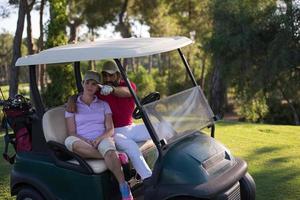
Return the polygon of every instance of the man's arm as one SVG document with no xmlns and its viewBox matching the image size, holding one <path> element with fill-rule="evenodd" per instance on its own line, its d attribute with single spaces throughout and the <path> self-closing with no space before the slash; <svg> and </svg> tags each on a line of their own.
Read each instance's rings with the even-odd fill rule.
<svg viewBox="0 0 300 200">
<path fill-rule="evenodd" d="M 78 97 L 78 95 L 73 95 L 69 97 L 66 105 L 66 111 L 71 113 L 75 113 L 77 112 L 77 108 L 76 101 Z"/>
<path fill-rule="evenodd" d="M 113 87 L 113 91 L 112 94 L 116 95 L 114 96 L 123 97 L 130 97 L 132 96 L 130 92 L 128 87 L 120 86 L 116 87 Z"/>
</svg>

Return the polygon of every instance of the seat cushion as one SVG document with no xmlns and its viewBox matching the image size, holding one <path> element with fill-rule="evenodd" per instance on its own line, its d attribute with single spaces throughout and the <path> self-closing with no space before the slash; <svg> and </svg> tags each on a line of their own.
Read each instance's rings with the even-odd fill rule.
<svg viewBox="0 0 300 200">
<path fill-rule="evenodd" d="M 104 160 L 100 159 L 99 160 L 95 159 L 87 159 L 85 160 L 88 164 L 93 170 L 94 173 L 101 173 L 107 170 L 107 167 Z M 75 164 L 79 165 L 78 161 L 77 161 L 74 159 L 66 161 L 73 164 Z"/>
<path fill-rule="evenodd" d="M 64 144 L 64 139 L 68 136 L 67 131 L 65 119 L 65 110 L 64 106 L 60 106 L 49 110 L 44 114 L 43 119 L 43 129 L 46 141 L 55 141 L 59 143 Z M 86 160 L 89 165 L 93 170 L 96 173 L 100 173 L 106 170 L 107 170 L 104 160 L 95 160 L 90 159 Z M 138 143 L 140 149 L 143 153 L 147 152 L 150 148 L 154 147 L 154 142 L 153 144 L 152 140 L 149 140 L 145 142 Z M 77 160 L 73 159 L 68 161 L 68 162 L 79 165 L 78 161 Z"/>
</svg>

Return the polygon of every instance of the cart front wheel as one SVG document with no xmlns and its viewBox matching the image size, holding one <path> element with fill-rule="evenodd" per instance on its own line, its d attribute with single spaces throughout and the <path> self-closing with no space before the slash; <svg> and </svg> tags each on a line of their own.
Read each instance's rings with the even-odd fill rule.
<svg viewBox="0 0 300 200">
<path fill-rule="evenodd" d="M 255 183 L 253 179 L 249 173 L 246 173 L 244 177 L 239 181 L 240 185 L 241 193 L 241 200 L 255 200 L 256 192 L 256 188 Z"/>
<path fill-rule="evenodd" d="M 34 189 L 30 187 L 23 187 L 25 188 L 21 188 L 17 195 L 17 199 L 15 200 L 44 200 L 44 199 L 40 193 Z"/>
</svg>

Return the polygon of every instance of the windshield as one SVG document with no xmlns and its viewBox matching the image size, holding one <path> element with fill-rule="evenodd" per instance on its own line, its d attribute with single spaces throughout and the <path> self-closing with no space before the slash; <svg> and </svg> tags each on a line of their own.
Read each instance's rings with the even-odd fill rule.
<svg viewBox="0 0 300 200">
<path fill-rule="evenodd" d="M 214 122 L 213 117 L 214 115 L 201 89 L 198 86 L 178 93 L 168 97 L 148 104 L 144 106 L 146 112 L 160 140 L 165 139 L 170 142 L 182 136 L 193 133 L 196 131 L 200 131 L 202 128 L 206 127 Z"/>
</svg>

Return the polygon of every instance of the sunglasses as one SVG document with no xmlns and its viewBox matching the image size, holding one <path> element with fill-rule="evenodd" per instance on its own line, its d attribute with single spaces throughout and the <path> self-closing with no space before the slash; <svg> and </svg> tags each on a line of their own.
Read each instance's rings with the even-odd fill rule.
<svg viewBox="0 0 300 200">
<path fill-rule="evenodd" d="M 102 72 L 102 76 L 105 77 L 111 77 L 115 75 L 116 74 L 111 74 L 106 72 Z"/>
</svg>

